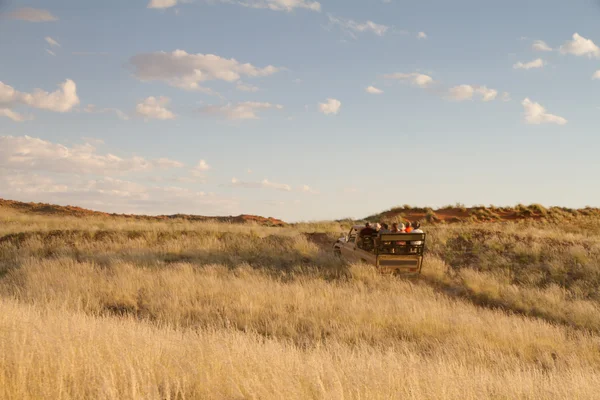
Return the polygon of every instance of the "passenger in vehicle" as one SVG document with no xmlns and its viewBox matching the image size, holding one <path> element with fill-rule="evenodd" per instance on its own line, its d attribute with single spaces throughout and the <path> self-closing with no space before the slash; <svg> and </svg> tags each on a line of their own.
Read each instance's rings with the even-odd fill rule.
<svg viewBox="0 0 600 400">
<path fill-rule="evenodd" d="M 408 221 L 406 225 L 405 232 L 407 233 L 411 233 L 413 230 L 413 228 L 410 221 Z"/>
<path fill-rule="evenodd" d="M 417 221 L 412 223 L 413 230 L 412 233 L 424 233 L 422 229 L 421 228 L 420 230 L 421 226 L 420 222 Z M 411 244 L 414 245 L 422 245 L 422 241 L 412 241 Z"/>
<path fill-rule="evenodd" d="M 377 231 L 371 227 L 371 223 L 367 222 L 364 228 L 360 230 L 357 244 L 359 248 L 367 250 L 371 250 L 370 249 L 374 243 L 372 237 L 377 234 Z"/>
<path fill-rule="evenodd" d="M 397 223 L 392 223 L 391 233 L 400 233 L 404 232 L 405 226 L 404 228 L 404 224 L 401 223 L 400 225 Z"/>
<path fill-rule="evenodd" d="M 387 223 L 382 223 L 381 225 L 381 229 L 378 230 L 379 234 L 388 233 L 390 233 L 389 227 Z"/>
<path fill-rule="evenodd" d="M 359 232 L 359 236 L 362 237 L 366 236 L 370 236 L 376 233 L 376 230 L 372 228 L 370 223 L 368 221 L 365 225 L 365 227 Z"/>
</svg>

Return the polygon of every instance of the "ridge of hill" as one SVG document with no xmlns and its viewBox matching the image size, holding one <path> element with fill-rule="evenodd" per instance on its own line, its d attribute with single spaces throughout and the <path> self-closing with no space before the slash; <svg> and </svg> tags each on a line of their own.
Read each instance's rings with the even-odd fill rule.
<svg viewBox="0 0 600 400">
<path fill-rule="evenodd" d="M 466 207 L 460 203 L 436 209 L 415 207 L 408 205 L 394 207 L 386 211 L 368 216 L 365 220 L 373 222 L 391 222 L 424 221 L 432 223 L 487 222 L 495 222 L 529 220 L 555 220 L 572 218 L 580 216 L 600 216 L 600 208 L 587 207 L 580 209 L 561 207 L 551 207 L 547 208 L 539 204 L 524 205 L 520 204 L 513 207 L 480 206 Z"/>
<path fill-rule="evenodd" d="M 143 220 L 158 220 L 181 219 L 192 221 L 209 221 L 241 224 L 253 222 L 265 226 L 283 226 L 287 225 L 284 221 L 271 217 L 265 217 L 254 215 L 243 214 L 236 216 L 207 216 L 183 214 L 166 215 L 150 216 L 146 215 L 126 214 L 109 213 L 91 210 L 76 206 L 65 206 L 43 203 L 23 202 L 4 199 L 0 199 L 0 209 L 10 209 L 25 214 L 48 215 L 78 217 L 116 217 Z"/>
</svg>

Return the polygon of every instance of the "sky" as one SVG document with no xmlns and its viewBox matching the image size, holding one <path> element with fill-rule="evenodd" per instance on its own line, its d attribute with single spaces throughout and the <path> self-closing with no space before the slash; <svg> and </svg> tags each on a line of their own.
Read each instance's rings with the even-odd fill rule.
<svg viewBox="0 0 600 400">
<path fill-rule="evenodd" d="M 600 186 L 596 182 L 600 167 L 598 126 L 600 105 L 600 2 L 595 0 L 507 0 L 503 1 L 461 0 L 102 0 L 0 1 L 0 198 L 70 205 L 117 213 L 226 215 L 257 214 L 292 221 L 363 217 L 402 204 L 435 207 L 458 203 L 473 205 L 532 203 L 573 207 L 600 206 Z"/>
</svg>

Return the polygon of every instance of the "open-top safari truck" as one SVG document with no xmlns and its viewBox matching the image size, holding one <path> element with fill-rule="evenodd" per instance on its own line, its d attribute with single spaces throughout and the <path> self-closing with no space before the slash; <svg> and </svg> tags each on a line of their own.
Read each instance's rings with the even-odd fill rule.
<svg viewBox="0 0 600 400">
<path fill-rule="evenodd" d="M 375 266 L 380 272 L 403 275 L 413 275 L 420 274 L 422 266 L 426 235 L 425 233 L 386 233 L 361 236 L 360 232 L 366 225 L 354 225 L 347 235 L 337 240 L 333 247 L 335 253 L 350 262 L 363 262 Z"/>
</svg>

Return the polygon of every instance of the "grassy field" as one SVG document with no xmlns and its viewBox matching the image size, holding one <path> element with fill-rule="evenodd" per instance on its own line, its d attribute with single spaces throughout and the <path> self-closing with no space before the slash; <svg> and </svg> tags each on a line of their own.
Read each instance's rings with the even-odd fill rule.
<svg viewBox="0 0 600 400">
<path fill-rule="evenodd" d="M 597 399 L 600 376 L 600 219 L 594 216 L 575 216 L 564 224 L 553 221 L 425 225 L 429 246 L 422 277 L 409 280 L 381 276 L 365 265 L 348 265 L 334 257 L 327 245 L 345 228 L 334 222 L 308 223 L 280 228 L 177 220 L 151 221 L 105 217 L 77 218 L 27 215 L 8 210 L 0 210 L 0 399 L 405 399 Z"/>
</svg>

